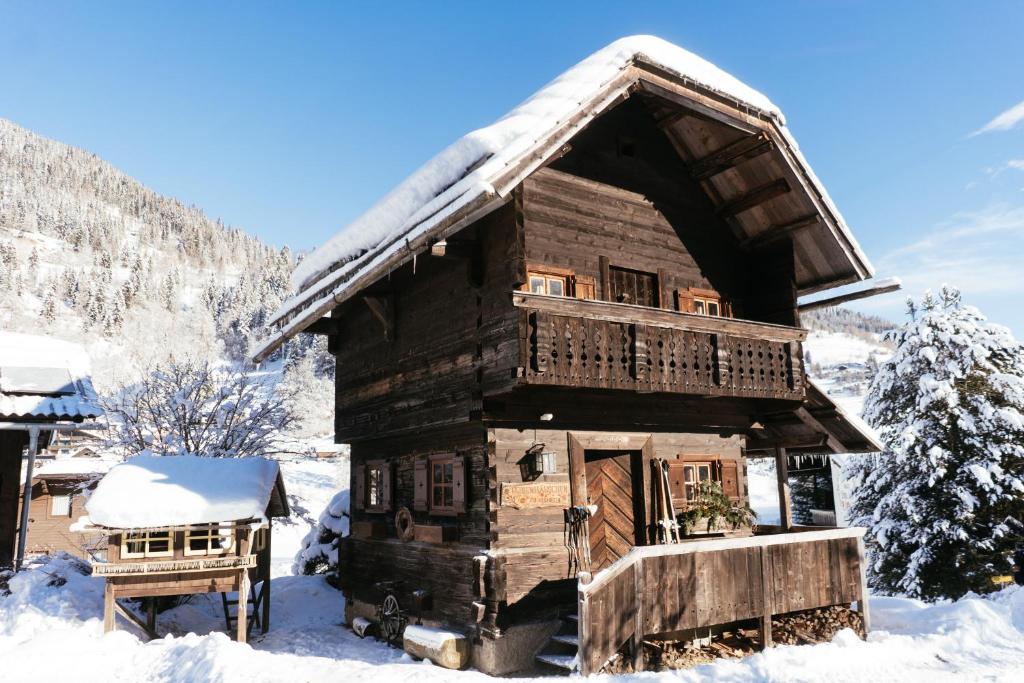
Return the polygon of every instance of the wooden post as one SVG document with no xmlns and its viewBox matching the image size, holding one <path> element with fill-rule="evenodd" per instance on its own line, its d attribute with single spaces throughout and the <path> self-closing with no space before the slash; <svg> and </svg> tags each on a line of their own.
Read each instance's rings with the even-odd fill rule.
<svg viewBox="0 0 1024 683">
<path fill-rule="evenodd" d="M 243 567 L 240 571 L 238 590 L 236 621 L 237 627 L 236 642 L 245 643 L 247 639 L 247 605 L 250 586 L 248 569 Z M 240 533 L 239 544 L 239 556 L 244 557 L 249 554 L 250 546 L 250 532 L 248 528 L 243 528 Z"/>
<path fill-rule="evenodd" d="M 156 597 L 149 597 L 147 600 L 147 629 L 150 633 L 155 635 L 156 631 L 155 627 L 156 617 Z"/>
<path fill-rule="evenodd" d="M 109 579 L 105 581 L 104 598 L 104 633 L 112 632 L 115 628 L 115 605 L 114 588 Z"/>
<path fill-rule="evenodd" d="M 860 582 L 858 596 L 858 610 L 861 614 L 865 639 L 870 630 L 870 620 L 868 602 L 868 588 L 866 580 L 866 557 L 863 537 L 857 539 L 857 543 L 859 563 Z"/>
<path fill-rule="evenodd" d="M 633 670 L 637 672 L 644 670 L 643 644 L 644 636 L 644 620 L 643 607 L 645 598 L 644 591 L 644 583 L 643 560 L 634 564 L 635 593 L 636 607 L 634 611 L 634 632 L 632 640 Z"/>
<path fill-rule="evenodd" d="M 785 448 L 780 447 L 776 447 L 776 465 L 779 497 L 780 515 L 780 525 L 787 531 L 793 529 L 791 496 L 788 478 L 788 457 Z"/>
<path fill-rule="evenodd" d="M 271 530 L 269 522 L 265 534 L 265 546 L 264 551 L 266 560 L 264 564 L 265 572 L 263 579 L 263 586 L 261 590 L 263 595 L 262 600 L 262 620 L 261 625 L 263 634 L 269 631 L 270 612 L 271 586 L 270 568 L 271 548 Z"/>
<path fill-rule="evenodd" d="M 761 581 L 763 600 L 763 613 L 760 626 L 763 648 L 767 649 L 773 646 L 772 633 L 772 616 L 774 609 L 774 586 L 770 563 L 770 553 L 767 547 L 762 546 L 759 550 L 759 554 L 761 569 Z"/>
</svg>

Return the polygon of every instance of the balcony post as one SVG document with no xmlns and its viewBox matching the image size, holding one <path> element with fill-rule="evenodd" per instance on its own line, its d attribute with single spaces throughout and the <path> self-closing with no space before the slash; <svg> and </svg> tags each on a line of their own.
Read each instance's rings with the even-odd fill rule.
<svg viewBox="0 0 1024 683">
<path fill-rule="evenodd" d="M 791 494 L 788 478 L 788 457 L 785 448 L 780 447 L 776 447 L 776 466 L 780 512 L 780 526 L 787 531 L 793 529 L 792 514 Z"/>
</svg>

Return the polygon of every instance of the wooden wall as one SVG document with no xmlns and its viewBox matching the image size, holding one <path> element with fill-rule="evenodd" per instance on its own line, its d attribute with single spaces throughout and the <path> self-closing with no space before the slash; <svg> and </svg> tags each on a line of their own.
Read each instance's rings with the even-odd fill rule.
<svg viewBox="0 0 1024 683">
<path fill-rule="evenodd" d="M 102 556 L 107 544 L 107 536 L 101 533 L 83 533 L 70 531 L 70 525 L 86 514 L 84 508 L 87 498 L 79 489 L 79 481 L 52 480 L 45 483 L 38 480 L 34 482 L 29 514 L 29 523 L 26 553 L 51 554 L 62 551 L 87 560 L 98 553 Z M 52 495 L 71 495 L 69 515 L 54 516 L 51 514 Z"/>
<path fill-rule="evenodd" d="M 653 519 L 650 507 L 652 486 L 650 456 L 671 460 L 690 455 L 711 455 L 738 461 L 743 501 L 747 501 L 745 468 L 739 437 L 723 438 L 709 434 L 690 434 L 655 432 L 609 433 L 563 430 L 495 428 L 489 431 L 491 481 L 490 546 L 502 559 L 495 580 L 495 600 L 504 609 L 513 608 L 522 601 L 529 605 L 543 605 L 551 599 L 560 599 L 575 587 L 575 576 L 570 571 L 569 556 L 565 547 L 564 508 L 570 504 L 517 508 L 501 504 L 501 486 L 505 483 L 522 483 L 523 479 L 518 462 L 534 443 L 545 443 L 545 450 L 556 453 L 558 473 L 540 475 L 537 481 L 570 483 L 569 438 L 571 434 L 585 445 L 592 443 L 589 437 L 613 439 L 618 435 L 629 437 L 630 442 L 640 442 L 651 436 L 652 452 L 643 458 L 642 473 L 646 498 L 648 534 L 653 531 Z"/>
</svg>

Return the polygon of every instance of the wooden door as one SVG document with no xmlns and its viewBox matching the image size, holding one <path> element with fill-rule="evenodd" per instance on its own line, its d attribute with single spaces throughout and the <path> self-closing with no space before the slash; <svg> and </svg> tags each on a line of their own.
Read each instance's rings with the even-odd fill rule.
<svg viewBox="0 0 1024 683">
<path fill-rule="evenodd" d="M 597 506 L 597 511 L 591 518 L 589 527 L 592 568 L 595 572 L 606 567 L 627 553 L 631 548 L 639 543 L 642 536 L 642 483 L 635 479 L 634 474 L 640 475 L 639 463 L 640 457 L 639 452 L 623 451 L 602 451 L 586 450 L 585 455 L 585 472 L 588 502 Z"/>
</svg>

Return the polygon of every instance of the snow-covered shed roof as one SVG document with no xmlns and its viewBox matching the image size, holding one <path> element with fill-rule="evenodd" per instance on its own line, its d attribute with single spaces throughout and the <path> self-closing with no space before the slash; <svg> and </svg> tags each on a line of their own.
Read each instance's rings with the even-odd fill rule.
<svg viewBox="0 0 1024 683">
<path fill-rule="evenodd" d="M 0 331 L 0 419 L 30 419 L 48 421 L 93 419 L 103 414 L 90 378 L 90 362 L 84 348 L 77 344 L 49 337 L 4 331 Z"/>
<path fill-rule="evenodd" d="M 141 454 L 113 467 L 102 479 L 85 506 L 91 524 L 115 529 L 157 528 L 283 516 L 290 514 L 278 462 L 262 458 L 213 458 L 190 455 L 176 456 L 160 456 Z"/>
<path fill-rule="evenodd" d="M 254 350 L 254 360 L 262 360 L 283 343 L 385 273 L 502 205 L 521 181 L 549 159 L 589 122 L 638 90 L 717 122 L 720 128 L 686 132 L 687 121 L 666 125 L 665 130 L 702 159 L 746 137 L 761 135 L 771 161 L 768 167 L 705 178 L 701 181 L 724 204 L 769 181 L 786 184 L 790 197 L 745 211 L 731 220 L 742 241 L 753 241 L 781 228 L 792 232 L 796 246 L 798 287 L 802 295 L 869 277 L 874 272 L 821 183 L 813 173 L 788 130 L 781 112 L 768 98 L 707 61 L 682 48 L 652 36 L 630 36 L 614 42 L 570 68 L 495 123 L 469 133 L 438 154 L 367 211 L 300 262 L 291 278 L 296 291 L 269 321 L 276 329 Z"/>
</svg>

